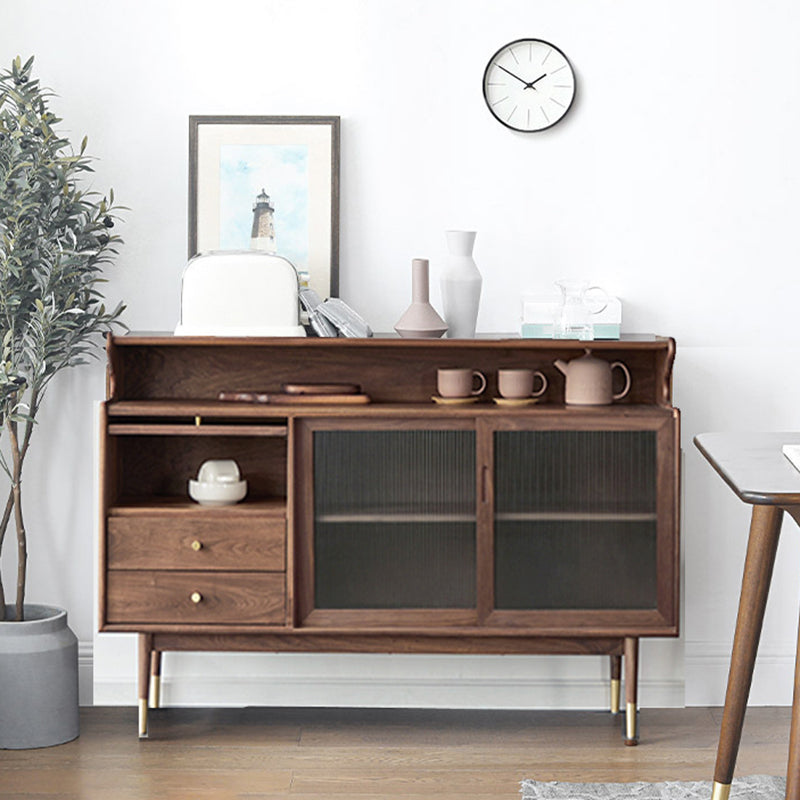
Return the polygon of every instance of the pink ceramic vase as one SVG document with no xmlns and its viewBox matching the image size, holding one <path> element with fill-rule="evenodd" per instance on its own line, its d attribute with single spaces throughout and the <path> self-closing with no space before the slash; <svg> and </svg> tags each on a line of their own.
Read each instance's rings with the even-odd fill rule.
<svg viewBox="0 0 800 800">
<path fill-rule="evenodd" d="M 410 338 L 440 338 L 447 330 L 447 325 L 429 302 L 429 261 L 425 259 L 412 259 L 412 302 L 395 326 L 395 330 L 401 337 Z"/>
</svg>

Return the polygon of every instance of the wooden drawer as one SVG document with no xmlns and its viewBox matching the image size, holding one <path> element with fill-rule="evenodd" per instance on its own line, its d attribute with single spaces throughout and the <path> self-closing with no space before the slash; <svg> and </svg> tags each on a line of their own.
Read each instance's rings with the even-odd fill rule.
<svg viewBox="0 0 800 800">
<path fill-rule="evenodd" d="M 209 518 L 141 515 L 126 517 L 109 517 L 108 522 L 107 555 L 109 568 L 114 569 L 283 571 L 285 567 L 286 522 L 284 518 Z"/>
<path fill-rule="evenodd" d="M 255 624 L 275 625 L 285 623 L 285 576 L 281 573 L 218 572 L 204 573 L 169 571 L 112 571 L 108 572 L 106 614 L 108 623 Z"/>
</svg>

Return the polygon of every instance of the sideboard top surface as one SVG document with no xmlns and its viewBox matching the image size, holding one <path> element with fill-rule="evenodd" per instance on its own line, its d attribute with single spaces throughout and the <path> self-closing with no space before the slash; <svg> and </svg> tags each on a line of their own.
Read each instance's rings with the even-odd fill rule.
<svg viewBox="0 0 800 800">
<path fill-rule="evenodd" d="M 342 348 L 369 347 L 393 347 L 463 349 L 481 348 L 491 344 L 529 349 L 570 349 L 588 347 L 592 349 L 617 349 L 621 346 L 634 348 L 659 349 L 674 343 L 672 338 L 649 333 L 623 333 L 620 339 L 600 339 L 587 342 L 565 339 L 545 339 L 523 338 L 515 334 L 505 333 L 479 334 L 472 339 L 424 338 L 417 339 L 401 337 L 392 333 L 377 333 L 371 338 L 325 337 L 230 337 L 208 336 L 178 336 L 168 332 L 150 331 L 134 331 L 125 334 L 110 336 L 116 346 L 138 346 L 143 345 L 261 347 L 265 346 Z"/>
<path fill-rule="evenodd" d="M 495 396 L 498 369 L 525 368 L 542 370 L 550 385 L 540 405 L 563 403 L 564 377 L 554 365 L 555 359 L 569 360 L 580 357 L 587 348 L 610 362 L 623 361 L 631 371 L 633 387 L 620 405 L 670 405 L 675 340 L 648 334 L 628 334 L 621 339 L 592 341 L 527 339 L 500 335 L 483 336 L 473 339 L 410 339 L 387 335 L 364 339 L 339 338 L 181 337 L 168 334 L 133 333 L 109 337 L 107 345 L 109 372 L 107 398 L 111 401 L 166 400 L 215 400 L 220 391 L 278 393 L 284 383 L 357 383 L 374 403 L 430 404 L 436 389 L 436 373 L 438 368 L 461 367 L 480 370 L 488 377 L 487 398 Z"/>
</svg>

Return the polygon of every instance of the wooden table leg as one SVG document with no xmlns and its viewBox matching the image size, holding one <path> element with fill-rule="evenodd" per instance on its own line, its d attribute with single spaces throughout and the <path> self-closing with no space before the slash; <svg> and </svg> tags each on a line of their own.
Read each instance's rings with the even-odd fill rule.
<svg viewBox="0 0 800 800">
<path fill-rule="evenodd" d="M 151 685 L 150 694 L 150 702 L 152 708 L 159 708 L 161 704 L 161 673 L 162 655 L 161 651 L 153 649 L 150 655 L 151 662 L 150 663 Z"/>
<path fill-rule="evenodd" d="M 139 701 L 138 705 L 139 711 L 138 715 L 139 723 L 139 738 L 148 738 L 148 703 L 150 679 L 152 643 L 153 637 L 149 634 L 139 634 L 138 643 L 138 689 Z"/>
<path fill-rule="evenodd" d="M 786 796 L 786 800 L 800 800 L 800 626 L 799 628 L 794 680 L 793 703 L 790 732 Z"/>
<path fill-rule="evenodd" d="M 610 710 L 612 714 L 618 714 L 620 709 L 621 679 L 621 665 L 622 657 L 619 655 L 610 655 Z"/>
<path fill-rule="evenodd" d="M 750 688 L 783 515 L 782 508 L 775 506 L 753 505 L 752 515 L 725 701 L 713 783 L 712 800 L 727 800 L 733 776 Z"/>
<path fill-rule="evenodd" d="M 634 746 L 638 744 L 639 735 L 638 730 L 638 660 L 639 640 L 635 637 L 626 637 L 624 641 L 624 660 L 626 707 L 624 744 Z"/>
</svg>

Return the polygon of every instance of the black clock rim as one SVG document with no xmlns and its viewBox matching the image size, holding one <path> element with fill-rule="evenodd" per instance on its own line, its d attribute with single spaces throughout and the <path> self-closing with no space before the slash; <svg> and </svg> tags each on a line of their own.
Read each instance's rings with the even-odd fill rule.
<svg viewBox="0 0 800 800">
<path fill-rule="evenodd" d="M 563 120 L 572 107 L 577 93 L 577 81 L 569 103 L 565 111 L 557 120 L 543 127 L 534 129 L 518 128 L 502 120 L 492 109 L 487 96 L 486 89 L 487 74 L 495 58 L 503 51 L 517 44 L 528 42 L 536 42 L 544 44 L 552 48 L 560 54 L 569 66 L 574 78 L 575 72 L 571 62 L 564 52 L 560 48 L 549 41 L 535 37 L 523 37 L 507 43 L 497 49 L 488 61 L 483 73 L 482 88 L 483 98 L 489 112 L 495 120 L 508 129 L 523 133 L 537 133 L 550 129 Z"/>
</svg>

